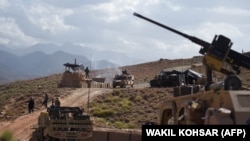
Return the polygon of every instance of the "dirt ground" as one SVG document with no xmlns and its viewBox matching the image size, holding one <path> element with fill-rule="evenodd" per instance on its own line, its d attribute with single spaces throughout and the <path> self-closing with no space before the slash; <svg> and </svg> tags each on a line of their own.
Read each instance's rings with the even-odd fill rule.
<svg viewBox="0 0 250 141">
<path fill-rule="evenodd" d="M 125 67 L 130 73 L 135 75 L 138 83 L 141 82 L 147 81 L 154 77 L 161 70 L 167 68 L 171 68 L 175 66 L 180 66 L 180 64 L 192 64 L 189 62 L 197 63 L 201 62 L 197 58 L 193 58 L 188 61 L 181 59 L 172 61 L 170 60 L 160 60 L 155 62 L 151 62 L 139 65 L 129 66 Z M 34 113 L 30 114 L 25 113 L 21 116 L 16 119 L 12 121 L 8 121 L 0 122 L 0 134 L 6 130 L 13 132 L 15 139 L 21 141 L 28 141 L 30 137 L 33 130 L 30 127 L 37 124 L 38 117 L 41 111 L 45 111 L 45 108 L 37 108 Z M 87 105 L 88 95 L 89 89 L 85 88 L 78 88 L 80 89 L 75 89 L 70 92 L 70 94 L 67 93 L 65 97 L 60 98 L 62 105 L 67 106 L 78 106 L 82 107 Z M 166 94 L 157 89 L 153 93 L 153 89 L 148 89 L 146 90 L 137 90 L 131 92 L 138 92 L 145 96 L 142 98 L 147 98 L 150 103 L 153 104 L 153 99 L 159 100 L 163 100 L 163 97 L 159 97 Z M 90 88 L 90 99 L 92 99 L 96 96 L 109 92 L 113 91 L 113 89 L 109 89 L 101 88 L 100 89 L 94 88 Z M 248 70 L 243 69 L 241 78 L 246 82 L 250 82 L 250 74 Z M 194 70 L 200 73 L 202 73 L 204 69 L 200 68 L 199 66 L 195 66 Z M 136 88 L 144 88 L 150 86 L 147 84 L 141 84 L 134 87 Z M 44 83 L 49 84 L 52 79 L 51 77 L 47 77 L 45 82 L 45 80 L 39 83 Z M 53 93 L 57 91 L 54 87 L 53 90 L 47 90 L 48 93 Z M 149 109 L 144 110 L 152 113 L 150 114 L 154 114 L 154 109 L 151 110 Z M 17 105 L 9 103 L 11 108 Z M 28 82 L 25 86 L 31 86 Z M 221 76 L 216 73 L 216 77 Z M 27 97 L 25 97 L 18 97 L 23 99 Z M 249 83 L 245 84 L 250 87 Z M 23 108 L 19 105 L 22 110 L 23 112 Z M 158 97 L 151 97 L 153 95 Z M 16 106 L 17 110 L 20 108 Z M 39 93 L 35 91 L 34 94 L 38 93 Z M 152 95 L 148 94 L 152 92 Z M 30 81 L 33 83 L 35 81 Z M 61 93 L 57 93 L 58 95 Z M 15 103 L 15 101 L 11 103 Z"/>
<path fill-rule="evenodd" d="M 0 122 L 0 133 L 6 130 L 11 131 L 14 135 L 15 139 L 19 141 L 27 141 L 30 139 L 33 129 L 31 129 L 31 127 L 37 124 L 38 117 L 40 113 L 41 112 L 47 110 L 44 108 L 39 109 L 41 110 L 37 110 L 30 114 L 26 114 L 20 117 L 13 121 L 5 122 Z M 94 88 L 89 89 L 85 88 L 80 88 L 73 91 L 72 92 L 72 93 L 62 99 L 60 99 L 61 103 L 61 105 L 66 106 L 86 106 L 88 102 L 88 93 L 90 93 L 90 101 L 96 96 L 109 91 L 113 91 L 111 89 L 107 89 L 101 88 L 102 89 Z"/>
</svg>

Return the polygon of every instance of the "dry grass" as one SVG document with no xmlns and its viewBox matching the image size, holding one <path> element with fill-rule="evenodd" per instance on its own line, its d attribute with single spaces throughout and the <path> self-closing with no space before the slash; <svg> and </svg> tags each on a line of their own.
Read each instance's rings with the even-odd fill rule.
<svg viewBox="0 0 250 141">
<path fill-rule="evenodd" d="M 172 89 L 166 88 L 135 88 L 133 89 L 114 89 L 113 93 L 108 93 L 98 96 L 91 104 L 91 112 L 95 120 L 95 125 L 100 127 L 133 128 L 140 128 L 141 125 L 149 121 L 157 122 L 158 118 L 158 104 L 163 100 L 172 96 Z M 57 86 L 61 79 L 62 74 L 57 74 L 55 75 L 29 80 L 13 82 L 13 83 L 2 85 L 0 87 L 0 121 L 8 120 L 12 120 L 26 113 L 27 113 L 27 101 L 31 96 L 35 98 L 36 103 L 35 108 L 39 108 L 45 92 L 48 93 L 49 97 L 66 96 L 75 88 L 58 88 Z M 194 57 L 196 58 L 172 60 L 162 59 L 158 61 L 135 65 L 122 67 L 119 69 L 127 69 L 129 73 L 134 74 L 136 83 L 143 83 L 147 82 L 151 79 L 163 69 L 177 67 L 175 66 L 189 65 L 199 63 L 201 63 L 201 57 Z M 250 71 L 243 69 L 241 76 L 248 87 L 249 86 L 250 76 Z M 109 68 L 104 70 L 100 70 L 92 71 L 90 75 L 94 77 L 101 73 L 104 73 L 111 70 Z M 198 72 L 205 74 L 205 69 L 201 66 L 197 66 L 193 65 L 192 69 Z M 216 77 L 220 79 L 224 76 L 215 72 Z"/>
<path fill-rule="evenodd" d="M 59 96 L 64 96 L 68 94 L 72 89 L 70 88 L 62 88 L 58 89 L 57 86 L 60 80 L 61 76 L 60 74 L 56 75 L 53 75 L 46 77 L 29 80 L 21 81 L 17 81 L 9 84 L 1 85 L 0 88 L 0 121 L 5 120 L 12 120 L 26 113 L 27 113 L 27 102 L 30 97 L 33 97 L 35 100 L 35 109 L 36 109 L 40 108 L 44 97 L 44 93 L 48 94 L 50 98 L 53 98 Z"/>
<path fill-rule="evenodd" d="M 141 128 L 141 125 L 146 123 L 150 121 L 154 122 L 158 122 L 158 115 L 159 103 L 163 100 L 168 98 L 172 96 L 171 89 L 167 88 L 140 88 L 136 89 L 125 89 L 115 90 L 111 93 L 107 93 L 99 96 L 91 103 L 91 112 L 96 119 L 97 126 L 103 127 L 126 128 Z"/>
</svg>

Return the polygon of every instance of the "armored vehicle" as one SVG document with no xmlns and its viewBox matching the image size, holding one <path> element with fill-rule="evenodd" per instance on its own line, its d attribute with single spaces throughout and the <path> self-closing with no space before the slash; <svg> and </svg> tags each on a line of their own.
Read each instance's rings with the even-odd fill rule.
<svg viewBox="0 0 250 141">
<path fill-rule="evenodd" d="M 156 75 L 154 79 L 150 80 L 150 87 L 173 87 L 180 86 L 183 81 L 184 83 L 184 77 L 182 72 L 175 70 L 170 71 L 166 71 L 162 70 L 158 75 Z"/>
<path fill-rule="evenodd" d="M 86 76 L 86 74 L 84 70 L 84 66 L 82 64 L 78 64 L 77 65 L 76 60 L 75 58 L 75 63 L 68 63 L 62 64 L 65 66 L 65 70 L 62 76 L 62 78 L 59 84 L 58 83 L 58 87 L 68 87 L 81 88 L 85 83 L 86 85 L 87 80 L 89 80 Z"/>
<path fill-rule="evenodd" d="M 205 76 L 201 74 L 190 69 L 189 69 L 182 71 L 181 71 L 177 69 L 168 70 L 170 69 L 163 69 L 165 70 L 161 70 L 159 74 L 155 76 L 155 78 L 151 80 L 150 81 L 150 87 L 175 87 L 183 85 L 190 85 L 197 84 L 201 85 L 205 83 Z"/>
<path fill-rule="evenodd" d="M 134 75 L 130 74 L 129 75 L 125 69 L 122 73 L 123 74 L 117 75 L 116 74 L 114 78 L 113 79 L 112 84 L 113 88 L 119 87 L 121 88 L 125 88 L 131 86 L 129 87 L 133 87 L 134 85 Z"/>
<path fill-rule="evenodd" d="M 38 123 L 37 127 L 33 127 L 35 130 L 32 135 L 32 139 L 30 141 L 59 140 L 83 140 L 92 137 L 93 127 L 93 123 L 89 116 L 83 114 L 83 110 L 82 110 L 78 107 L 56 107 L 52 106 L 46 110 L 48 111 L 46 112 L 41 112 L 38 119 Z"/>
<path fill-rule="evenodd" d="M 76 88 L 91 88 L 89 87 L 98 88 L 109 88 L 110 86 L 110 84 L 105 82 L 105 78 L 99 78 L 89 77 L 88 74 L 86 74 L 91 70 L 87 69 L 88 67 L 85 68 L 82 64 L 80 64 L 76 63 L 76 59 L 75 58 L 75 63 L 68 63 L 62 64 L 65 66 L 65 70 L 62 76 L 61 80 L 58 85 L 59 88 L 65 87 Z M 86 69 L 89 71 L 86 73 Z"/>
<path fill-rule="evenodd" d="M 242 85 L 242 79 L 238 76 L 241 72 L 241 66 L 249 70 L 250 68 L 250 57 L 235 51 L 231 49 L 232 44 L 231 40 L 223 35 L 215 35 L 215 36 L 211 44 L 196 37 L 188 35 L 172 28 L 167 26 L 145 17 L 135 12 L 134 15 L 157 25 L 163 28 L 171 31 L 188 39 L 202 47 L 199 52 L 200 54 L 204 55 L 203 60 L 203 64 L 206 69 L 206 83 L 203 87 L 199 85 L 185 86 L 175 87 L 173 97 L 162 102 L 160 107 L 159 124 L 163 125 L 168 124 L 182 125 L 193 124 L 209 125 L 220 124 L 250 124 L 250 89 Z M 214 82 L 212 78 L 213 71 L 216 71 L 225 75 L 224 81 Z"/>
</svg>

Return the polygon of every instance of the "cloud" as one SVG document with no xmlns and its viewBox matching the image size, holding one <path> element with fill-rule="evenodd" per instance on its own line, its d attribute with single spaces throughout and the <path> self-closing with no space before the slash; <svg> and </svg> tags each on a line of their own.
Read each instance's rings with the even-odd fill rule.
<svg viewBox="0 0 250 141">
<path fill-rule="evenodd" d="M 0 0 L 0 22 L 2 26 L 0 28 L 0 43 L 12 47 L 27 47 L 35 43 L 50 43 L 63 44 L 67 42 L 78 44 L 83 44 L 84 46 L 99 50 L 112 50 L 125 53 L 131 57 L 142 58 L 146 61 L 158 60 L 160 58 L 182 58 L 194 56 L 198 54 L 199 47 L 188 40 L 153 24 L 133 16 L 133 12 L 137 12 L 143 15 L 188 34 L 198 37 L 209 42 L 212 41 L 215 34 L 224 34 L 231 39 L 238 46 L 233 49 L 240 50 L 242 47 L 246 51 L 250 41 L 249 31 L 250 29 L 250 18 L 249 1 L 245 0 L 234 1 L 223 0 L 219 1 L 215 0 L 208 1 L 192 0 L 188 1 L 184 0 L 175 1 L 171 0 L 84 0 L 20 0 L 16 1 Z"/>
<path fill-rule="evenodd" d="M 118 40 L 119 40 L 125 45 L 129 47 L 133 48 L 137 45 L 135 44 L 137 43 L 131 42 L 122 37 L 119 37 Z"/>
<path fill-rule="evenodd" d="M 214 7 L 216 8 L 210 10 L 210 11 L 220 14 L 228 15 L 237 16 L 250 16 L 250 11 L 245 9 L 235 8 L 231 9 L 233 8 L 218 7 Z"/>
<path fill-rule="evenodd" d="M 0 41 L 2 44 L 6 44 L 10 46 L 11 47 L 15 47 L 28 45 L 32 44 L 36 42 L 36 39 L 32 37 L 26 35 L 20 30 L 19 26 L 15 23 L 15 19 L 9 18 L 0 18 L 0 24 L 1 24 L 0 28 L 1 34 L 0 32 L 1 38 L 0 36 Z"/>
<path fill-rule="evenodd" d="M 0 0 L 0 9 L 4 10 L 5 9 L 9 7 L 10 7 L 10 2 L 9 4 L 8 0 Z"/>
<path fill-rule="evenodd" d="M 74 13 L 74 11 L 70 9 L 64 9 L 55 7 L 45 4 L 34 4 L 29 7 L 30 8 L 24 9 L 26 14 L 31 22 L 35 25 L 40 27 L 42 30 L 50 32 L 53 34 L 60 34 L 66 31 L 71 31 L 76 29 L 74 26 L 68 25 L 65 23 L 64 19 Z"/>
</svg>

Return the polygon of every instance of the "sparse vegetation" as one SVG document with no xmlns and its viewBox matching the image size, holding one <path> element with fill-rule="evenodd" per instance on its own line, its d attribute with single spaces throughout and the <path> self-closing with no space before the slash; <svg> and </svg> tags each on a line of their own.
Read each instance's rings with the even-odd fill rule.
<svg viewBox="0 0 250 141">
<path fill-rule="evenodd" d="M 135 87 L 131 89 L 114 89 L 112 93 L 107 93 L 97 96 L 91 103 L 91 115 L 92 115 L 96 126 L 100 127 L 119 128 L 136 128 L 140 129 L 141 125 L 149 121 L 156 122 L 158 121 L 158 104 L 165 99 L 167 99 L 172 96 L 172 88 L 137 88 Z M 29 98 L 31 96 L 35 98 L 36 105 L 38 109 L 43 97 L 44 92 L 48 93 L 49 97 L 56 97 L 58 96 L 63 97 L 69 94 L 69 93 L 76 88 L 58 88 L 57 86 L 61 78 L 61 74 L 57 74 L 46 77 L 28 80 L 12 82 L 14 83 L 0 85 L 0 121 L 12 120 L 27 113 L 27 106 L 26 102 Z M 152 62 L 136 65 L 122 67 L 121 69 L 127 68 L 128 72 L 135 75 L 136 80 L 136 84 L 146 82 L 153 78 L 162 69 L 183 65 L 190 65 L 191 63 L 201 63 L 200 57 L 197 58 L 173 60 L 161 59 L 161 61 Z M 241 75 L 244 81 L 250 81 L 250 72 L 243 68 Z M 196 71 L 204 74 L 204 68 L 194 65 Z M 91 72 L 91 77 L 100 74 L 100 71 L 109 71 L 107 70 L 99 70 Z M 215 73 L 216 77 L 220 77 L 220 74 Z M 245 85 L 250 86 L 249 83 Z"/>
<path fill-rule="evenodd" d="M 141 125 L 149 121 L 157 122 L 158 118 L 158 111 L 157 106 L 160 101 L 172 96 L 168 93 L 169 89 L 167 88 L 160 88 L 156 89 L 152 88 L 146 88 L 144 89 L 131 89 L 115 90 L 111 93 L 107 93 L 96 97 L 94 101 L 93 101 L 91 105 L 91 109 L 92 115 L 97 119 L 98 125 L 96 126 L 106 127 L 121 128 L 140 129 Z"/>
<path fill-rule="evenodd" d="M 0 85 L 0 121 L 7 120 L 12 120 L 26 113 L 27 113 L 27 102 L 30 97 L 34 97 L 35 101 L 35 109 L 38 109 L 43 99 L 44 93 L 47 92 L 49 96 L 50 97 L 63 96 L 67 94 L 67 92 L 73 90 L 70 88 L 63 88 L 59 89 L 58 90 L 57 85 L 61 78 L 61 75 L 53 75 L 46 77 L 20 81 L 13 82 L 8 84 Z"/>
<path fill-rule="evenodd" d="M 4 130 L 4 132 L 0 134 L 0 141 L 14 141 L 14 137 L 12 133 L 12 132 L 6 130 L 5 132 Z"/>
</svg>

